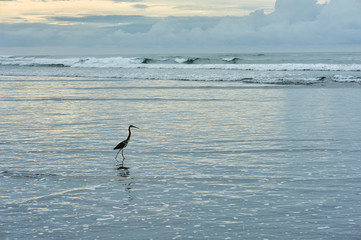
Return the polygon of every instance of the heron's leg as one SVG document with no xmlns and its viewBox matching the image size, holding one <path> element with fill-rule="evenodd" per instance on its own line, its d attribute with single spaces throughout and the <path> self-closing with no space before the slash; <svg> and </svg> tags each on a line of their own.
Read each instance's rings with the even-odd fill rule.
<svg viewBox="0 0 361 240">
<path fill-rule="evenodd" d="M 122 157 L 123 157 L 122 162 L 122 166 L 123 168 L 125 158 L 123 152 L 124 149 L 122 149 Z"/>
<path fill-rule="evenodd" d="M 115 158 L 118 162 L 117 157 L 118 155 L 121 150 L 121 148 L 117 153 Z"/>
</svg>

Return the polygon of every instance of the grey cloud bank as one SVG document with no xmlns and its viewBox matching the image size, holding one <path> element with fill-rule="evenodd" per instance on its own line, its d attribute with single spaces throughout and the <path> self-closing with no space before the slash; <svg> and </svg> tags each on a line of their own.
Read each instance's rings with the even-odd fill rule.
<svg viewBox="0 0 361 240">
<path fill-rule="evenodd" d="M 274 13 L 265 14 L 263 10 L 258 10 L 245 17 L 178 17 L 154 18 L 137 15 L 125 16 L 118 15 L 102 16 L 68 17 L 55 17 L 51 19 L 63 23 L 73 23 L 69 25 L 39 24 L 0 24 L 0 49 L 3 54 L 36 53 L 64 53 L 68 52 L 74 53 L 119 53 L 186 52 L 233 52 L 256 51 L 312 51 L 316 50 L 325 51 L 361 51 L 361 0 L 331 0 L 328 4 L 318 5 L 316 0 L 276 0 Z"/>
</svg>

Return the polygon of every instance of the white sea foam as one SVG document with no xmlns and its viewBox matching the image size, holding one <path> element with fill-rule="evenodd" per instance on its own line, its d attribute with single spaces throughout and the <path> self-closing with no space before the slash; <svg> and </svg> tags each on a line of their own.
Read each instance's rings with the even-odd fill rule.
<svg viewBox="0 0 361 240">
<path fill-rule="evenodd" d="M 354 82 L 361 83 L 361 78 L 359 75 L 358 77 L 350 75 L 334 75 L 333 78 L 334 81 L 337 82 Z"/>
</svg>

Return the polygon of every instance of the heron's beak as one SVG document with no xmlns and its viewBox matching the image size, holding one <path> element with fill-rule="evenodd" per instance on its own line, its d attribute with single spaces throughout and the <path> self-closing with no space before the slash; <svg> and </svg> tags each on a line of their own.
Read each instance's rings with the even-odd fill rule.
<svg viewBox="0 0 361 240">
<path fill-rule="evenodd" d="M 138 127 L 134 126 L 132 127 L 139 129 Z"/>
</svg>

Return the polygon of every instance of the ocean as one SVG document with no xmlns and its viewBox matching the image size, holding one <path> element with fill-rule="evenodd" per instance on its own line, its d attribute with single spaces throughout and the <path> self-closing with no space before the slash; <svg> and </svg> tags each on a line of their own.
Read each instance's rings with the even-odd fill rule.
<svg viewBox="0 0 361 240">
<path fill-rule="evenodd" d="M 0 56 L 0 239 L 272 239 L 361 239 L 361 53 L 249 53 L 243 54 L 116 55 L 112 56 Z M 126 169 L 118 169 L 113 148 L 128 136 L 128 127 L 131 123 L 140 129 L 133 129 L 130 141 L 124 152 Z"/>
</svg>

